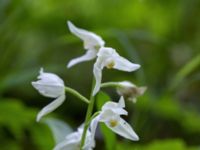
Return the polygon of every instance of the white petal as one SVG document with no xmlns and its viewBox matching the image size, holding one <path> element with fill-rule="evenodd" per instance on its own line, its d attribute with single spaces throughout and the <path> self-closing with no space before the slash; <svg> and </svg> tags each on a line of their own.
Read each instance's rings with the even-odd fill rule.
<svg viewBox="0 0 200 150">
<path fill-rule="evenodd" d="M 98 125 L 98 123 L 100 119 L 100 115 L 97 116 L 93 119 L 92 120 L 90 124 L 91 134 L 91 139 L 93 140 L 95 137 L 96 130 Z"/>
<path fill-rule="evenodd" d="M 65 95 L 62 95 L 55 100 L 46 106 L 38 113 L 37 117 L 37 121 L 40 121 L 41 118 L 47 114 L 53 111 L 63 103 L 65 99 Z"/>
<path fill-rule="evenodd" d="M 90 132 L 88 130 L 86 137 L 85 144 L 84 142 L 83 150 L 92 150 L 95 146 L 95 141 Z M 90 133 L 90 134 L 89 135 L 89 133 Z"/>
<path fill-rule="evenodd" d="M 43 72 L 43 70 L 41 67 L 40 74 L 38 77 L 38 81 L 32 82 L 33 87 L 37 89 L 39 92 L 40 93 L 45 96 L 55 98 L 63 94 L 64 92 L 64 83 L 62 79 L 58 76 L 55 74 L 51 73 L 47 73 Z"/>
<path fill-rule="evenodd" d="M 125 106 L 125 102 L 123 96 L 121 96 L 118 104 L 120 106 L 118 107 L 124 108 Z"/>
<path fill-rule="evenodd" d="M 117 55 L 118 57 L 118 55 L 115 49 L 108 47 L 101 47 L 98 53 L 97 54 L 98 57 L 101 57 L 105 59 L 112 56 L 113 55 Z"/>
<path fill-rule="evenodd" d="M 75 132 L 74 132 L 70 134 L 65 137 L 66 141 L 74 143 L 80 141 L 82 133 L 80 133 L 77 131 Z"/>
<path fill-rule="evenodd" d="M 116 114 L 121 115 L 128 115 L 128 112 L 125 110 L 120 106 L 119 105 L 118 103 L 112 102 L 108 102 L 104 104 L 102 108 L 102 112 L 104 112 L 108 110 L 110 110 Z"/>
<path fill-rule="evenodd" d="M 121 85 L 120 86 L 129 88 L 130 87 L 134 87 L 136 86 L 132 83 L 128 81 L 124 81 L 120 82 L 117 82 Z"/>
<path fill-rule="evenodd" d="M 78 148 L 79 142 L 76 142 L 72 143 L 74 142 L 70 142 L 66 140 L 62 142 L 61 142 L 58 144 L 56 146 L 53 150 L 77 150 Z"/>
<path fill-rule="evenodd" d="M 100 89 L 102 77 L 102 73 L 101 64 L 99 60 L 98 58 L 94 65 L 93 72 L 96 82 L 95 85 L 93 92 L 93 96 L 95 96 Z"/>
<path fill-rule="evenodd" d="M 68 26 L 71 32 L 77 36 L 84 41 L 84 48 L 88 50 L 94 49 L 92 50 L 94 50 L 96 46 L 100 47 L 104 46 L 105 42 L 103 41 L 101 37 L 89 31 L 82 29 L 78 28 L 69 21 L 68 22 Z"/>
<path fill-rule="evenodd" d="M 58 119 L 52 118 L 47 118 L 46 120 L 45 118 L 45 123 L 49 126 L 53 134 L 54 139 L 57 144 L 63 141 L 64 140 L 65 140 L 66 135 L 67 135 L 73 132 L 72 128 L 66 123 L 65 122 Z"/>
<path fill-rule="evenodd" d="M 109 120 L 118 120 L 119 116 L 120 118 L 119 114 L 115 113 L 114 111 L 110 109 L 105 109 L 107 110 L 102 110 L 99 116 L 100 119 L 98 120 L 101 122 L 109 122 Z"/>
<path fill-rule="evenodd" d="M 123 137 L 134 141 L 138 141 L 139 139 L 139 138 L 132 128 L 131 127 L 126 121 L 121 118 L 120 118 L 117 126 L 113 127 L 110 126 L 109 123 L 106 123 L 107 126 L 114 132 Z"/>
<path fill-rule="evenodd" d="M 48 97 L 55 98 L 63 94 L 64 92 L 64 86 L 51 84 L 52 83 L 43 83 L 40 81 L 35 81 L 37 82 L 32 82 L 33 87 L 38 90 L 38 92 L 44 96 Z"/>
<path fill-rule="evenodd" d="M 89 129 L 88 129 L 86 133 L 85 144 L 84 142 L 83 150 L 92 150 L 93 147 L 95 147 L 95 142 L 94 137 L 91 136 L 93 136 Z M 78 138 L 80 142 L 81 141 L 82 135 L 84 128 L 84 127 L 82 124 L 78 129 L 79 137 L 76 138 L 76 141 Z"/>
<path fill-rule="evenodd" d="M 140 68 L 140 65 L 139 64 L 135 64 L 120 56 L 113 58 L 115 59 L 115 63 L 114 68 L 119 70 L 124 71 L 131 72 L 136 70 Z"/>
<path fill-rule="evenodd" d="M 115 113 L 115 114 L 122 115 L 128 115 L 128 112 L 122 108 L 126 107 L 125 106 L 124 98 L 122 97 L 121 97 L 118 103 L 114 102 L 112 102 L 110 101 L 105 103 L 102 108 L 102 112 L 104 112 L 108 110 L 109 110 Z"/>
<path fill-rule="evenodd" d="M 62 79 L 57 75 L 53 73 L 49 73 L 43 72 L 43 69 L 40 70 L 40 76 L 39 74 L 38 78 L 40 82 L 45 84 L 48 83 L 49 84 L 50 83 L 56 85 L 64 86 L 64 83 Z"/>
<path fill-rule="evenodd" d="M 96 51 L 92 50 L 88 50 L 85 55 L 81 56 L 77 58 L 72 59 L 69 63 L 68 62 L 67 68 L 69 68 L 81 62 L 88 61 L 94 59 L 96 56 Z"/>
</svg>

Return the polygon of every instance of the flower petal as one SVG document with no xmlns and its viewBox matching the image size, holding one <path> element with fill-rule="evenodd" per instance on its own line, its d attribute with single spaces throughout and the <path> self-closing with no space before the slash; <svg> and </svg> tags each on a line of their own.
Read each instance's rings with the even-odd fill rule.
<svg viewBox="0 0 200 150">
<path fill-rule="evenodd" d="M 102 77 L 102 73 L 101 64 L 99 61 L 99 60 L 98 58 L 95 64 L 94 63 L 93 73 L 96 81 L 95 86 L 93 92 L 93 96 L 95 96 L 100 89 Z"/>
<path fill-rule="evenodd" d="M 79 146 L 78 148 L 79 142 L 72 142 L 65 140 L 61 142 L 55 146 L 53 150 L 75 150 L 79 148 Z"/>
<path fill-rule="evenodd" d="M 117 126 L 113 127 L 110 126 L 109 123 L 106 123 L 107 126 L 113 131 L 119 135 L 123 137 L 134 141 L 138 141 L 139 139 L 139 138 L 132 128 L 131 127 L 124 119 L 120 118 Z"/>
<path fill-rule="evenodd" d="M 122 81 L 117 83 L 123 88 L 127 88 L 133 87 L 137 86 L 132 83 L 128 81 Z"/>
<path fill-rule="evenodd" d="M 91 134 L 91 139 L 93 140 L 95 137 L 95 135 L 98 123 L 100 120 L 100 115 L 99 115 L 94 118 L 92 120 L 90 124 Z"/>
<path fill-rule="evenodd" d="M 57 144 L 63 141 L 64 140 L 65 140 L 66 135 L 67 135 L 71 133 L 73 133 L 73 131 L 71 127 L 66 123 L 65 122 L 58 119 L 52 118 L 47 118 L 46 120 L 45 118 L 45 123 L 48 125 L 52 132 L 54 139 Z"/>
<path fill-rule="evenodd" d="M 121 115 L 128 115 L 128 112 L 126 110 L 119 106 L 119 104 L 114 102 L 107 102 L 104 106 L 103 104 L 102 111 L 105 112 L 109 110 L 110 110 L 116 114 Z"/>
<path fill-rule="evenodd" d="M 65 95 L 62 95 L 60 96 L 55 100 L 46 106 L 38 113 L 37 117 L 37 121 L 40 121 L 41 118 L 47 114 L 53 111 L 63 103 L 65 99 Z"/>
<path fill-rule="evenodd" d="M 78 28 L 73 24 L 69 21 L 67 22 L 68 24 L 68 26 L 71 32 L 84 41 L 84 48 L 89 50 L 93 49 L 94 51 L 95 47 L 100 47 L 104 46 L 105 43 L 101 37 L 89 31 L 82 29 Z"/>
<path fill-rule="evenodd" d="M 113 68 L 123 71 L 131 72 L 136 70 L 140 68 L 140 65 L 139 64 L 135 64 L 120 56 L 117 56 L 113 59 L 115 59 L 115 64 Z"/>
<path fill-rule="evenodd" d="M 40 94 L 47 97 L 55 98 L 63 94 L 64 92 L 64 86 L 58 85 L 54 85 L 50 83 L 43 83 L 40 81 L 35 81 L 37 82 L 32 82 L 32 86 L 36 89 L 37 89 Z"/>
<path fill-rule="evenodd" d="M 92 50 L 88 50 L 85 55 L 81 56 L 77 58 L 72 59 L 69 63 L 68 62 L 67 68 L 69 68 L 81 62 L 88 61 L 94 59 L 96 56 L 96 51 Z"/>
<path fill-rule="evenodd" d="M 125 102 L 123 96 L 121 96 L 119 101 L 118 104 L 119 107 L 124 108 L 125 106 Z"/>
<path fill-rule="evenodd" d="M 44 96 L 54 98 L 58 97 L 63 94 L 64 94 L 64 83 L 62 79 L 58 76 L 56 74 L 43 72 L 43 70 L 41 67 L 40 74 L 38 77 L 38 81 L 32 82 L 33 87 L 38 90 L 38 92 Z"/>
<path fill-rule="evenodd" d="M 121 115 L 128 115 L 128 112 L 122 108 L 126 107 L 125 106 L 125 104 L 123 96 L 121 96 L 119 102 L 118 103 L 109 101 L 110 102 L 107 102 L 103 105 L 102 110 L 104 112 L 110 110 L 116 114 Z"/>
<path fill-rule="evenodd" d="M 57 85 L 64 86 L 64 83 L 62 79 L 57 75 L 53 73 L 48 73 L 43 71 L 43 68 L 41 68 L 40 71 L 40 75 L 38 77 L 39 81 L 44 84 L 50 83 L 54 85 Z"/>
</svg>

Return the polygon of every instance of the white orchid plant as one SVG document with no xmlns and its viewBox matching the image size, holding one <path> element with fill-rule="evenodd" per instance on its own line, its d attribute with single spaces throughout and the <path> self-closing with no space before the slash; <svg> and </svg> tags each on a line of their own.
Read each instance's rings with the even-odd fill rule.
<svg viewBox="0 0 200 150">
<path fill-rule="evenodd" d="M 138 142 L 139 138 L 129 123 L 124 120 L 120 115 L 128 115 L 128 113 L 125 109 L 125 103 L 124 98 L 136 102 L 136 98 L 144 93 L 147 87 L 139 87 L 132 83 L 128 81 L 115 82 L 111 82 L 101 83 L 102 79 L 102 71 L 104 68 L 111 69 L 115 69 L 123 71 L 130 72 L 134 71 L 140 68 L 140 65 L 131 62 L 123 57 L 119 55 L 115 49 L 109 47 L 105 47 L 105 43 L 103 39 L 99 36 L 91 32 L 77 27 L 72 23 L 68 20 L 68 25 L 70 32 L 78 37 L 83 41 L 86 52 L 84 55 L 73 59 L 68 63 L 67 68 L 69 68 L 77 64 L 82 62 L 91 60 L 96 59 L 93 68 L 94 80 L 92 88 L 91 95 L 89 99 L 82 95 L 77 91 L 65 85 L 63 80 L 55 74 L 44 72 L 42 68 L 38 77 L 38 81 L 32 82 L 33 87 L 41 94 L 47 97 L 54 98 L 55 100 L 42 109 L 38 114 L 36 120 L 39 121 L 45 116 L 60 106 L 65 100 L 65 92 L 71 93 L 79 99 L 88 104 L 86 116 L 83 125 L 79 127 L 77 131 L 69 134 L 60 142 L 55 145 L 54 150 L 90 150 L 94 149 L 95 145 L 95 134 L 97 127 L 100 122 L 104 123 L 108 128 L 117 134 L 127 139 Z M 117 92 L 120 96 L 119 102 L 108 101 L 103 105 L 101 110 L 97 112 L 93 112 L 95 100 L 95 96 L 97 95 L 101 88 L 112 87 L 112 86 L 116 87 Z"/>
</svg>

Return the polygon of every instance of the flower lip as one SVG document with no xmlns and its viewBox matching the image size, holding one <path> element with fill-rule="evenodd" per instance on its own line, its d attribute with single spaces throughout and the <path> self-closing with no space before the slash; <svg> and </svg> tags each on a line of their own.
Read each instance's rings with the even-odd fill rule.
<svg viewBox="0 0 200 150">
<path fill-rule="evenodd" d="M 106 61 L 106 66 L 109 70 L 110 69 L 114 68 L 115 64 L 115 61 L 113 59 L 109 59 L 107 60 Z"/>
<path fill-rule="evenodd" d="M 117 126 L 118 125 L 118 121 L 116 120 L 111 119 L 109 122 L 110 126 L 113 127 Z"/>
</svg>

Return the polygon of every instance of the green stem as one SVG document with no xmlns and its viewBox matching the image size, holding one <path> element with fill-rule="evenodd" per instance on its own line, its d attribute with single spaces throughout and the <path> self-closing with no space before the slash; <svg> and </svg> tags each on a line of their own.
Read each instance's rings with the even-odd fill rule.
<svg viewBox="0 0 200 150">
<path fill-rule="evenodd" d="M 72 94 L 73 95 L 77 97 L 84 102 L 88 104 L 90 103 L 88 99 L 75 90 L 71 88 L 67 87 L 65 87 L 65 91 Z"/>
<path fill-rule="evenodd" d="M 89 125 L 92 120 L 101 113 L 100 112 L 99 110 L 98 112 L 96 112 L 91 116 L 89 120 L 86 124 Z"/>
<path fill-rule="evenodd" d="M 107 87 L 123 87 L 117 82 L 105 82 L 107 83 L 102 83 L 101 86 L 102 88 Z"/>
<path fill-rule="evenodd" d="M 94 105 L 95 99 L 93 95 L 93 92 L 95 80 L 93 78 L 92 87 L 90 98 L 90 102 L 88 107 L 87 110 L 85 121 L 84 125 L 84 129 L 81 140 L 80 150 L 82 150 L 84 145 L 86 136 L 87 130 L 89 126 L 88 122 L 89 122 L 91 117 Z"/>
</svg>

